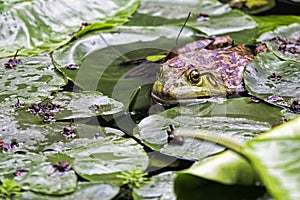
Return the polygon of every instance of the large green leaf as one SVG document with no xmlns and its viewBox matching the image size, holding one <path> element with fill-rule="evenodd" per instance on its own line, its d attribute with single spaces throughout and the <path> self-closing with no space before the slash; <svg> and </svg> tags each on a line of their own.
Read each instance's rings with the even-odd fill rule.
<svg viewBox="0 0 300 200">
<path fill-rule="evenodd" d="M 1 152 L 0 163 L 0 177 L 11 178 L 9 179 L 13 178 L 17 171 L 18 170 L 24 170 L 25 172 L 30 170 L 35 167 L 39 166 L 40 164 L 45 162 L 46 158 L 47 157 L 37 154 L 13 154 L 9 153 L 3 154 Z"/>
<path fill-rule="evenodd" d="M 22 64 L 17 65 L 15 69 L 7 69 L 3 67 L 6 62 L 8 62 L 8 59 L 0 59 L 0 73 L 1 89 L 0 100 L 2 104 L 6 104 L 8 107 L 16 103 L 18 97 L 21 102 L 26 104 L 35 103 L 44 99 L 52 92 L 57 90 L 66 83 L 65 79 L 60 76 L 54 69 L 49 56 L 45 55 L 33 57 L 24 57 L 16 58 L 21 60 Z"/>
<path fill-rule="evenodd" d="M 300 177 L 298 171 L 300 163 L 299 160 L 300 150 L 299 146 L 300 138 L 300 117 L 277 127 L 253 140 L 247 142 L 244 151 L 244 153 L 251 162 L 257 172 L 271 195 L 277 199 L 300 199 L 300 194 L 299 190 L 300 184 Z"/>
<path fill-rule="evenodd" d="M 215 16 L 210 17 L 208 20 L 198 21 L 188 23 L 188 26 L 192 27 L 210 36 L 219 35 L 231 35 L 235 41 L 236 44 L 253 44 L 257 33 L 257 24 L 250 16 L 243 13 L 237 10 L 232 10 L 232 11 L 221 15 Z"/>
<path fill-rule="evenodd" d="M 54 167 L 50 164 L 48 163 L 40 163 L 40 165 L 35 168 L 32 169 L 24 175 L 19 178 L 18 180 L 19 184 L 21 184 L 22 189 L 26 190 L 30 190 L 36 192 L 48 194 L 53 195 L 61 195 L 69 193 L 75 191 L 77 186 L 77 177 L 73 170 L 67 171 L 62 173 L 56 172 Z"/>
<path fill-rule="evenodd" d="M 18 196 L 18 199 L 23 200 L 42 200 L 40 199 L 47 200 L 68 200 L 81 199 L 98 200 L 101 196 L 101 200 L 109 200 L 113 198 L 118 192 L 120 188 L 112 184 L 98 183 L 78 182 L 78 186 L 75 192 L 61 196 L 52 196 L 39 193 L 35 193 L 27 191 L 26 192 L 22 192 L 22 196 Z"/>
<path fill-rule="evenodd" d="M 274 54 L 270 53 L 263 53 L 256 56 L 255 61 L 247 65 L 244 74 L 244 79 L 245 85 L 248 91 L 253 95 L 257 97 L 273 104 L 286 106 L 290 107 L 294 100 L 297 101 L 300 97 L 299 83 L 300 75 L 299 71 L 300 69 L 300 63 L 292 61 L 283 61 L 277 58 Z M 280 98 L 276 99 L 271 97 L 279 96 L 283 98 L 282 101 Z"/>
<path fill-rule="evenodd" d="M 293 60 L 299 62 L 300 62 L 300 49 L 299 45 L 300 33 L 300 23 L 295 23 L 288 26 L 282 26 L 278 28 L 273 31 L 267 32 L 263 34 L 259 37 L 259 40 L 267 44 L 267 47 L 271 50 L 279 57 L 285 60 Z"/>
<path fill-rule="evenodd" d="M 274 30 L 275 29 L 280 26 L 287 25 L 294 23 L 300 23 L 300 16 L 286 15 L 269 15 L 265 16 L 252 16 L 252 17 L 256 22 L 258 26 L 258 35 L 260 35 L 265 32 Z"/>
<path fill-rule="evenodd" d="M 23 1 L 5 2 L 0 5 L 0 9 L 2 16 L 0 19 L 0 30 L 1 34 L 0 57 L 11 55 L 18 49 L 22 49 L 20 53 L 24 55 L 33 54 L 37 54 L 41 52 L 52 50 L 64 43 L 71 38 L 70 35 L 73 32 L 78 30 L 81 22 L 87 22 L 92 23 L 97 21 L 101 22 L 87 29 L 105 29 L 117 24 L 119 25 L 125 22 L 133 13 L 137 8 L 139 4 L 139 0 L 130 0 L 120 1 L 114 0 L 100 1 L 92 0 L 72 2 L 65 0 L 48 0 L 46 1 L 34 0 L 32 1 Z"/>
<path fill-rule="evenodd" d="M 93 33 L 58 50 L 53 52 L 53 59 L 58 69 L 65 75 L 83 89 L 91 91 L 99 91 L 127 105 L 131 96 L 139 86 L 143 86 L 139 96 L 142 98 L 137 100 L 137 107 L 145 107 L 143 104 L 149 105 L 151 85 L 156 80 L 156 74 L 159 70 L 159 64 L 153 63 L 142 62 L 138 64 L 121 64 L 122 62 L 145 57 L 151 55 L 161 52 L 169 51 L 172 47 L 179 31 L 181 27 L 169 26 L 160 27 L 121 27 L 113 29 L 110 33 Z M 187 41 L 193 41 L 193 32 L 188 29 L 182 32 L 182 40 L 180 44 Z M 69 64 L 75 64 L 80 65 L 79 69 L 75 70 L 66 69 Z"/>
<path fill-rule="evenodd" d="M 223 4 L 216 0 L 181 0 L 174 1 L 170 0 L 142 0 L 140 8 L 137 11 L 133 16 L 133 18 L 126 24 L 129 25 L 147 26 L 162 25 L 178 23 L 182 24 L 186 18 L 190 11 L 192 15 L 189 21 L 196 20 L 199 16 L 199 14 L 219 15 L 231 11 L 229 5 Z"/>
<path fill-rule="evenodd" d="M 168 173 L 159 174 L 159 175 L 153 177 L 147 182 L 142 186 L 139 188 L 134 188 L 133 192 L 133 196 L 135 200 L 147 199 L 151 199 L 155 200 L 156 199 L 171 200 L 176 199 L 176 197 L 174 191 L 173 186 L 175 175 L 176 174 L 172 173 L 168 172 Z"/>
<path fill-rule="evenodd" d="M 62 106 L 63 110 L 58 112 L 55 116 L 56 119 L 66 119 L 79 118 L 95 116 L 100 115 L 112 115 L 122 111 L 123 104 L 105 96 L 98 92 L 84 92 L 80 93 L 66 92 L 60 92 L 52 101 L 52 103 L 58 104 Z"/>
<path fill-rule="evenodd" d="M 223 150 L 224 149 L 214 143 L 202 142 L 188 137 L 182 145 L 167 144 L 167 141 L 169 125 L 173 125 L 176 130 L 184 132 L 189 131 L 199 132 L 204 131 L 209 131 L 217 137 L 224 134 L 224 135 L 232 137 L 240 141 L 244 141 L 252 138 L 259 133 L 270 129 L 272 125 L 280 123 L 282 118 L 281 109 L 261 103 L 251 103 L 250 98 L 239 98 L 237 99 L 227 99 L 222 103 L 207 103 L 194 106 L 183 107 L 176 107 L 165 111 L 159 114 L 149 116 L 143 119 L 135 130 L 134 135 L 153 148 L 161 151 L 165 153 L 177 156 L 181 156 L 200 159 L 206 156 Z"/>
<path fill-rule="evenodd" d="M 67 155 L 74 158 L 73 167 L 77 174 L 86 179 L 93 182 L 97 181 L 106 182 L 115 182 L 120 184 L 123 181 L 116 179 L 116 175 L 124 171 L 130 171 L 135 170 L 144 171 L 148 164 L 148 158 L 146 154 L 142 149 L 134 140 L 130 139 L 115 139 L 117 140 L 103 142 L 99 142 L 74 149 L 66 152 Z"/>
</svg>

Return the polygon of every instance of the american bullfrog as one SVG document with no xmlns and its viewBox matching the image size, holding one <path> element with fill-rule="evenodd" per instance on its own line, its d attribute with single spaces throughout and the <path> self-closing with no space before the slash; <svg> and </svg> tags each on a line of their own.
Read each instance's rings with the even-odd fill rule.
<svg viewBox="0 0 300 200">
<path fill-rule="evenodd" d="M 155 101 L 169 105 L 181 103 L 187 104 L 197 102 L 203 100 L 204 97 L 223 96 L 233 95 L 234 94 L 244 92 L 245 90 L 243 83 L 243 70 L 247 63 L 253 61 L 254 56 L 251 49 L 244 45 L 233 46 L 233 39 L 229 36 L 223 36 L 221 37 L 209 38 L 191 43 L 177 50 L 178 55 L 166 61 L 161 67 L 159 76 L 153 86 L 152 92 L 151 94 Z"/>
</svg>

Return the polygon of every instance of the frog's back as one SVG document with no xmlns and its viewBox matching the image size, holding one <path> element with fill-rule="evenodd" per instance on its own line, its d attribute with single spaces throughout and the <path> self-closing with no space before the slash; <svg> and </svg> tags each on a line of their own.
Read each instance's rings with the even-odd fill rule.
<svg viewBox="0 0 300 200">
<path fill-rule="evenodd" d="M 243 45 L 239 45 L 241 46 L 237 46 L 225 49 L 211 50 L 201 49 L 201 50 L 189 52 L 178 56 L 182 60 L 186 62 L 184 66 L 194 66 L 198 69 L 201 74 L 205 74 L 216 81 L 224 87 L 228 94 L 245 91 L 243 84 L 243 72 L 245 65 L 253 60 L 253 55 L 250 49 Z"/>
</svg>

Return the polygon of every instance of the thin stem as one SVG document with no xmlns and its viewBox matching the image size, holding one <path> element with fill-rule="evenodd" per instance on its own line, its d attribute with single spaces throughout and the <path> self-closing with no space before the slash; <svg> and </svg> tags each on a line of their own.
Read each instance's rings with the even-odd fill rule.
<svg viewBox="0 0 300 200">
<path fill-rule="evenodd" d="M 234 139 L 223 134 L 217 134 L 214 132 L 208 131 L 204 131 L 184 130 L 180 130 L 176 129 L 174 135 L 179 136 L 191 138 L 194 138 L 200 140 L 208 141 L 225 147 L 236 152 L 241 155 L 242 155 L 243 143 L 240 142 Z"/>
</svg>

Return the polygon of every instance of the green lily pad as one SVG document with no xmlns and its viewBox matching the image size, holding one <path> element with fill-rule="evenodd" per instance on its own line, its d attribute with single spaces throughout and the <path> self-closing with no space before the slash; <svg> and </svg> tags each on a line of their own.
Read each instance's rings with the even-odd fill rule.
<svg viewBox="0 0 300 200">
<path fill-rule="evenodd" d="M 300 162 L 299 161 L 300 150 L 299 146 L 300 138 L 300 117 L 279 126 L 253 140 L 247 142 L 243 152 L 251 162 L 254 168 L 258 173 L 270 194 L 276 199 L 296 199 L 300 198 L 300 193 L 298 189 L 300 186 L 300 177 L 298 171 Z"/>
<path fill-rule="evenodd" d="M 190 11 L 192 14 L 189 21 L 197 19 L 200 13 L 205 14 L 214 15 L 218 15 L 222 14 L 231 10 L 229 5 L 223 4 L 216 0 L 204 0 L 200 1 L 196 0 L 181 1 L 163 0 L 142 0 L 140 8 L 137 11 L 126 25 L 152 26 L 178 23 L 182 24 Z"/>
<path fill-rule="evenodd" d="M 62 195 L 75 191 L 77 187 L 77 177 L 73 170 L 67 171 L 62 173 L 56 172 L 54 167 L 48 163 L 40 163 L 40 166 L 37 167 L 32 169 L 24 175 L 19 178 L 17 183 L 21 184 L 22 189 L 26 190 L 30 190 L 36 192 L 53 195 Z"/>
<path fill-rule="evenodd" d="M 261 53 L 256 57 L 254 62 L 248 64 L 245 69 L 244 75 L 244 79 L 245 85 L 247 89 L 251 94 L 272 104 L 290 107 L 294 100 L 298 100 L 300 97 L 299 82 L 300 76 L 299 72 L 300 68 L 300 63 L 292 61 L 283 61 L 279 59 L 271 53 Z"/>
<path fill-rule="evenodd" d="M 113 115 L 123 110 L 123 104 L 117 101 L 107 97 L 98 92 L 84 92 L 80 93 L 68 92 L 62 92 L 57 94 L 57 95 L 52 101 L 52 103 L 57 104 L 65 108 L 54 115 L 56 119 L 66 119 L 79 118 L 95 116 L 102 115 Z"/>
<path fill-rule="evenodd" d="M 285 26 L 279 27 L 273 31 L 267 32 L 263 34 L 259 37 L 259 40 L 265 43 L 266 43 L 267 47 L 271 50 L 279 57 L 285 60 L 291 60 L 295 61 L 300 62 L 300 47 L 299 43 L 300 39 L 300 24 L 295 23 L 288 26 Z"/>
<path fill-rule="evenodd" d="M 90 181 L 95 182 L 99 182 L 99 181 L 107 183 L 113 182 L 121 184 L 122 180 L 116 179 L 116 175 L 124 171 L 138 170 L 143 171 L 146 169 L 148 162 L 148 158 L 146 154 L 142 149 L 136 142 L 131 139 L 119 139 L 117 140 L 94 143 L 65 152 L 65 154 L 75 159 L 72 166 L 76 173 L 82 177 Z"/>
<path fill-rule="evenodd" d="M 134 188 L 133 193 L 134 200 L 135 199 L 160 199 L 169 200 L 176 199 L 175 193 L 173 187 L 175 177 L 175 173 L 168 172 L 166 173 L 160 174 L 153 177 L 147 182 L 142 186 L 139 188 Z"/>
<path fill-rule="evenodd" d="M 58 73 L 54 71 L 50 58 L 42 55 L 43 56 L 29 57 L 16 57 L 21 60 L 22 64 L 17 65 L 15 69 L 5 69 L 3 64 L 9 60 L 7 59 L 0 59 L 0 73 L 1 87 L 1 91 L 0 100 L 2 104 L 7 104 L 9 108 L 9 106 L 14 104 L 17 102 L 17 98 L 19 98 L 20 102 L 28 104 L 33 103 L 40 101 L 48 96 L 52 92 L 57 90 L 66 83 L 66 80 L 59 75 Z"/>
<path fill-rule="evenodd" d="M 244 14 L 244 13 L 237 10 L 231 10 L 233 11 L 220 15 L 211 17 L 207 20 L 191 22 L 188 23 L 188 26 L 193 28 L 210 36 L 221 35 L 231 35 L 235 41 L 235 44 L 253 44 L 257 33 L 257 25 L 255 21 L 248 15 Z"/>
<path fill-rule="evenodd" d="M 258 26 L 258 35 L 260 35 L 265 32 L 274 30 L 275 29 L 280 26 L 288 25 L 294 23 L 300 23 L 300 16 L 290 15 L 268 15 L 266 16 L 252 16 L 252 20 L 253 18 L 256 22 Z"/>
<path fill-rule="evenodd" d="M 132 65 L 131 61 L 159 53 L 169 51 L 172 47 L 179 31 L 181 27 L 169 26 L 163 26 L 161 27 L 121 27 L 113 29 L 110 33 L 94 33 L 63 47 L 53 52 L 52 56 L 56 66 L 63 74 L 79 86 L 85 90 L 92 91 L 97 90 L 108 96 L 120 101 L 127 106 L 131 96 L 139 86 L 143 86 L 137 101 L 136 109 L 149 106 L 150 102 L 150 93 L 152 85 L 156 78 L 160 65 L 156 63 L 142 61 Z M 193 30 L 187 29 L 182 32 L 181 44 L 187 41 L 192 41 Z M 71 64 L 75 64 L 80 67 L 76 70 L 70 70 L 66 67 Z"/>
<path fill-rule="evenodd" d="M 100 196 L 102 200 L 109 200 L 111 199 L 118 194 L 120 188 L 116 186 L 111 184 L 100 183 L 96 183 L 78 182 L 78 185 L 76 191 L 70 194 L 67 194 L 63 196 L 52 196 L 39 193 L 35 193 L 26 191 L 27 192 L 22 192 L 22 196 L 18 196 L 18 199 L 23 200 L 41 200 L 39 199 L 48 200 L 68 200 L 81 199 L 98 200 Z"/>
<path fill-rule="evenodd" d="M 21 49 L 20 53 L 23 55 L 27 55 L 36 54 L 54 49 L 71 39 L 72 32 L 79 30 L 82 21 L 92 23 L 97 21 L 100 23 L 93 26 L 94 29 L 104 28 L 110 28 L 114 25 L 119 25 L 124 23 L 139 6 L 139 0 L 126 0 L 124 1 L 110 0 L 105 3 L 93 0 L 82 1 L 74 3 L 70 7 L 70 2 L 67 0 L 51 1 L 44 1 L 42 2 L 35 0 L 30 2 L 16 1 L 8 3 L 1 3 L 0 8 L 2 15 L 0 22 L 1 25 L 0 30 L 1 34 L 0 57 L 4 57 L 9 55 L 13 55 L 17 49 Z M 87 31 L 83 29 L 82 31 Z"/>
<path fill-rule="evenodd" d="M 261 103 L 251 103 L 250 98 L 239 98 L 237 99 L 227 99 L 222 103 L 217 103 L 207 102 L 207 103 L 194 106 L 182 107 L 175 107 L 155 115 L 152 115 L 143 119 L 134 131 L 134 135 L 148 145 L 155 149 L 171 155 L 202 159 L 204 157 L 224 150 L 224 148 L 212 143 L 199 141 L 189 138 L 185 139 L 183 145 L 168 144 L 168 137 L 167 130 L 169 129 L 169 125 L 173 125 L 175 130 L 185 131 L 209 131 L 218 137 L 218 134 L 224 134 L 233 138 L 239 141 L 244 141 L 253 138 L 259 133 L 270 129 L 272 125 L 280 123 L 282 119 L 281 109 Z"/>
<path fill-rule="evenodd" d="M 4 153 L 6 154 L 1 153 L 0 160 L 0 176 L 3 177 L 12 179 L 18 170 L 20 170 L 29 171 L 38 166 L 42 163 L 44 163 L 46 159 L 46 157 L 38 154 L 18 154 Z"/>
</svg>

